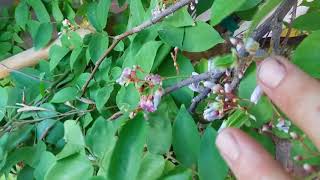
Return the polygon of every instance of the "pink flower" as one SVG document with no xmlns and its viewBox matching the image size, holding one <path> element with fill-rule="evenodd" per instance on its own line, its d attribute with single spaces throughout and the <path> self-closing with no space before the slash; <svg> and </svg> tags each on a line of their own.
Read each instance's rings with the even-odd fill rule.
<svg viewBox="0 0 320 180">
<path fill-rule="evenodd" d="M 220 119 L 224 116 L 218 112 L 220 111 L 222 107 L 220 103 L 216 102 L 215 102 L 213 103 L 212 103 L 208 105 L 207 109 L 205 109 L 203 115 L 204 119 L 210 122 L 215 120 Z"/>
<path fill-rule="evenodd" d="M 153 103 L 156 110 L 159 104 L 160 104 L 161 98 L 163 94 L 162 88 L 158 89 L 155 93 L 153 97 Z"/>
<path fill-rule="evenodd" d="M 156 110 L 152 101 L 152 98 L 151 98 L 147 96 L 143 95 L 142 97 L 141 95 L 140 103 L 140 107 L 145 110 L 149 112 L 154 112 Z"/>
<path fill-rule="evenodd" d="M 130 83 L 131 73 L 134 71 L 129 68 L 125 68 L 122 73 L 120 77 L 115 81 L 122 86 L 128 83 L 129 81 Z"/>
<path fill-rule="evenodd" d="M 150 82 L 154 85 L 161 85 L 162 83 L 162 81 L 161 76 L 156 74 L 157 75 L 150 74 L 145 77 L 145 81 L 149 81 Z"/>
</svg>

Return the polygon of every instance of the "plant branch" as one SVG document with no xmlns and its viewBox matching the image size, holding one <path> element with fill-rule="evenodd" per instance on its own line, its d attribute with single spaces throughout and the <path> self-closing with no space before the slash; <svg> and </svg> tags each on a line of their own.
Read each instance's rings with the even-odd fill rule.
<svg viewBox="0 0 320 180">
<path fill-rule="evenodd" d="M 96 63 L 94 68 L 91 73 L 89 77 L 86 81 L 82 88 L 82 97 L 85 93 L 87 88 L 90 82 L 94 77 L 94 76 L 98 69 L 101 64 L 108 55 L 116 46 L 120 41 L 131 35 L 139 32 L 159 22 L 165 17 L 173 13 L 183 7 L 189 4 L 192 0 L 181 0 L 169 7 L 156 16 L 154 16 L 150 19 L 135 27 L 130 30 L 119 35 L 114 37 L 113 43 L 111 45 L 103 54 Z"/>
<path fill-rule="evenodd" d="M 189 113 L 193 114 L 195 111 L 199 103 L 208 97 L 208 95 L 211 91 L 211 89 L 209 88 L 205 88 L 199 95 L 192 99 L 192 103 L 189 108 L 189 110 L 188 108 Z"/>
<path fill-rule="evenodd" d="M 165 89 L 165 95 L 177 90 L 181 88 L 189 85 L 194 83 L 198 83 L 198 82 L 212 79 L 213 80 L 219 79 L 224 72 L 222 71 L 212 71 L 204 73 L 198 75 L 192 76 L 191 77 L 181 81 L 176 84 Z"/>
</svg>

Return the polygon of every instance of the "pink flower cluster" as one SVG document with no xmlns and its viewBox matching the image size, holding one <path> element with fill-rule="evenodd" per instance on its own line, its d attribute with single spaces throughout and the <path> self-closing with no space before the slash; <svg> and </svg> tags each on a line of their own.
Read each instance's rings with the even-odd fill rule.
<svg viewBox="0 0 320 180">
<path fill-rule="evenodd" d="M 215 102 L 208 104 L 207 108 L 204 111 L 203 115 L 204 119 L 210 122 L 215 121 L 213 120 L 221 119 L 223 116 L 222 110 L 223 108 L 223 104 L 222 104 L 218 102 Z"/>
<path fill-rule="evenodd" d="M 133 77 L 135 77 L 136 73 L 136 71 L 130 68 L 125 68 L 122 73 L 120 77 L 115 81 L 122 86 L 126 85 L 130 83 Z"/>
<path fill-rule="evenodd" d="M 157 89 L 153 95 L 145 95 L 141 96 L 140 100 L 140 104 L 139 104 L 142 109 L 148 112 L 154 112 L 156 111 L 159 104 L 161 100 L 162 94 L 163 96 L 163 92 L 162 88 Z"/>
</svg>

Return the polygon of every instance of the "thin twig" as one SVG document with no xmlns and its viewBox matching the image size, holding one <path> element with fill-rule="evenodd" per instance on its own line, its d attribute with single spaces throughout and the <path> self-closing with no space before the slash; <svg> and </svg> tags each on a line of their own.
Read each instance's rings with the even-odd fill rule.
<svg viewBox="0 0 320 180">
<path fill-rule="evenodd" d="M 131 35 L 139 32 L 159 22 L 165 17 L 173 13 L 191 2 L 191 0 L 181 0 L 169 7 L 156 16 L 154 16 L 150 19 L 135 27 L 130 30 L 119 35 L 114 37 L 113 43 L 111 45 L 103 54 L 96 63 L 95 66 L 86 82 L 85 83 L 82 88 L 82 92 L 81 97 L 85 94 L 87 88 L 90 82 L 94 77 L 94 76 L 98 69 L 101 64 L 107 56 L 116 46 L 120 41 Z"/>
<path fill-rule="evenodd" d="M 199 103 L 201 102 L 208 97 L 208 95 L 211 91 L 211 89 L 209 88 L 205 88 L 199 95 L 192 99 L 192 102 L 188 110 L 189 112 L 189 113 L 193 114 L 195 111 Z"/>
</svg>

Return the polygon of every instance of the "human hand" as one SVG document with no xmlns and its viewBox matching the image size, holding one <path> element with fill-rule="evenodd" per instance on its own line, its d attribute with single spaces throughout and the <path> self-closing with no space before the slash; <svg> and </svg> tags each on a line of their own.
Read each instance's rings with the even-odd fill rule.
<svg viewBox="0 0 320 180">
<path fill-rule="evenodd" d="M 258 66 L 257 76 L 258 82 L 261 87 L 269 98 L 299 127 L 308 135 L 317 147 L 319 150 L 320 146 L 320 122 L 318 118 L 320 117 L 320 83 L 316 80 L 310 77 L 285 59 L 280 57 L 273 57 L 265 60 Z M 290 177 L 274 159 L 255 141 L 239 129 L 231 128 L 227 128 L 220 133 L 217 138 L 216 144 L 221 154 L 235 175 L 239 179 L 290 179 Z"/>
</svg>

